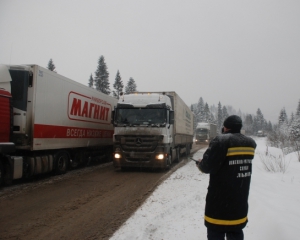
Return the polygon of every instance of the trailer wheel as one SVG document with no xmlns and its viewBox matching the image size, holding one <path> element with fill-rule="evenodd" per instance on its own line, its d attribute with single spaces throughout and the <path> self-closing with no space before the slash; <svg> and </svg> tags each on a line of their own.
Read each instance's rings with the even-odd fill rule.
<svg viewBox="0 0 300 240">
<path fill-rule="evenodd" d="M 69 161 L 69 156 L 67 152 L 65 151 L 59 151 L 55 156 L 55 170 L 56 174 L 62 174 L 66 173 Z"/>
<path fill-rule="evenodd" d="M 71 160 L 70 161 L 70 167 L 73 169 L 77 168 L 80 164 L 82 161 L 82 160 L 84 157 L 82 152 L 77 153 L 75 154 L 73 159 Z"/>
</svg>

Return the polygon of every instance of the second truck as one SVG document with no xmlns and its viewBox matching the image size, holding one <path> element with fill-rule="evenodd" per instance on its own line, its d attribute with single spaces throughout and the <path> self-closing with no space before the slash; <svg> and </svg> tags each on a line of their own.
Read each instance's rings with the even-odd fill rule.
<svg viewBox="0 0 300 240">
<path fill-rule="evenodd" d="M 205 143 L 209 143 L 213 138 L 217 136 L 217 128 L 216 124 L 203 122 L 201 122 L 197 124 L 195 132 L 195 140 L 196 144 Z"/>
<path fill-rule="evenodd" d="M 171 92 L 139 92 L 127 95 L 122 95 L 119 100 L 117 106 L 114 110 L 113 115 L 113 122 L 115 127 L 114 138 L 114 154 L 113 163 L 116 168 L 138 167 L 147 168 L 158 168 L 169 169 L 173 161 L 179 161 L 180 155 L 184 153 L 189 155 L 193 142 L 193 114 L 189 108 L 178 95 L 177 92 Z"/>
</svg>

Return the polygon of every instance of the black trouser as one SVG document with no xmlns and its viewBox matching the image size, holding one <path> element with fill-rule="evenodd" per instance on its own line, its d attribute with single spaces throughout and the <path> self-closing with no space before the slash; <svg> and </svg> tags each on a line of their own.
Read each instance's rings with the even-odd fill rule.
<svg viewBox="0 0 300 240">
<path fill-rule="evenodd" d="M 225 240 L 225 236 L 226 236 L 226 240 L 243 240 L 244 238 L 243 230 L 239 230 L 231 232 L 220 232 L 212 230 L 208 228 L 207 229 L 207 236 L 208 240 Z"/>
</svg>

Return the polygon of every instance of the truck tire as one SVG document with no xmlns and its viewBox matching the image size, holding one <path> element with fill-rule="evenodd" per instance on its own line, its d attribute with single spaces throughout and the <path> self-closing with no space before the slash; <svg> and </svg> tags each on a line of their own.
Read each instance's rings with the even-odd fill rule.
<svg viewBox="0 0 300 240">
<path fill-rule="evenodd" d="M 190 153 L 190 146 L 188 143 L 186 146 L 186 150 L 185 154 L 186 152 L 186 157 L 189 157 Z"/>
<path fill-rule="evenodd" d="M 13 183 L 13 179 L 12 170 L 8 162 L 7 162 L 2 165 L 3 172 L 2 177 L 4 185 L 6 185 L 7 186 L 12 184 Z"/>
<path fill-rule="evenodd" d="M 84 157 L 82 152 L 77 152 L 79 153 L 75 153 L 72 160 L 70 160 L 70 167 L 73 169 L 77 168 L 80 164 L 82 161 L 83 157 Z"/>
<path fill-rule="evenodd" d="M 169 170 L 171 168 L 172 162 L 172 158 L 171 154 L 168 154 L 168 157 L 166 159 L 166 165 L 165 170 Z"/>
<path fill-rule="evenodd" d="M 176 148 L 176 155 L 175 162 L 178 163 L 179 163 L 180 157 L 180 148 L 178 148 L 180 147 Z"/>
<path fill-rule="evenodd" d="M 69 159 L 69 154 L 65 151 L 59 151 L 55 156 L 55 173 L 58 174 L 62 174 L 66 173 L 70 158 Z"/>
</svg>

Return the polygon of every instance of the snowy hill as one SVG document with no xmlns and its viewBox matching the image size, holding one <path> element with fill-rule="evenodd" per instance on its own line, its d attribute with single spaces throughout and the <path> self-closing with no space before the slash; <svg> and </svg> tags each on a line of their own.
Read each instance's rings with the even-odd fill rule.
<svg viewBox="0 0 300 240">
<path fill-rule="evenodd" d="M 299 239 L 300 229 L 299 225 L 300 221 L 300 162 L 298 162 L 296 152 L 282 157 L 282 150 L 266 146 L 265 138 L 254 138 L 258 146 L 257 147 L 253 164 L 253 169 L 251 186 L 249 200 L 249 221 L 244 231 L 245 239 L 250 240 L 292 240 Z M 204 214 L 205 200 L 207 190 L 209 175 L 203 174 L 197 169 L 194 162 L 188 162 L 185 166 L 179 169 L 170 176 L 167 180 L 163 182 L 147 200 L 119 230 L 112 236 L 111 240 L 154 239 L 175 240 L 173 239 L 206 240 L 206 229 L 203 218 Z M 265 170 L 265 165 L 275 167 L 280 165 L 279 170 L 285 170 L 285 172 L 270 172 Z M 194 154 L 194 159 L 202 158 L 204 150 L 201 150 Z"/>
</svg>

